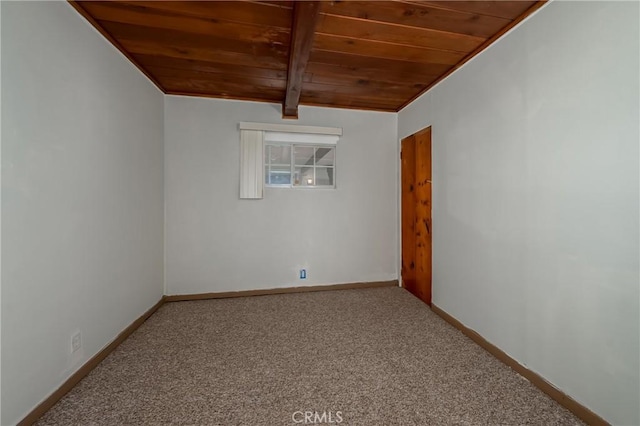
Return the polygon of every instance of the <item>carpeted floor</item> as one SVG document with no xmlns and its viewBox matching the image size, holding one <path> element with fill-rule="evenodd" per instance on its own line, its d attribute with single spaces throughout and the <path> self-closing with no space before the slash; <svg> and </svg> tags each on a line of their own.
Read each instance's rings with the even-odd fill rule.
<svg viewBox="0 0 640 426">
<path fill-rule="evenodd" d="M 39 425 L 285 425 L 305 424 L 305 412 L 317 412 L 306 419 L 327 424 L 366 425 L 571 425 L 582 423 L 569 412 L 430 311 L 428 307 L 403 289 L 391 287 L 378 289 L 350 290 L 172 303 L 166 304 L 39 421 Z"/>
</svg>

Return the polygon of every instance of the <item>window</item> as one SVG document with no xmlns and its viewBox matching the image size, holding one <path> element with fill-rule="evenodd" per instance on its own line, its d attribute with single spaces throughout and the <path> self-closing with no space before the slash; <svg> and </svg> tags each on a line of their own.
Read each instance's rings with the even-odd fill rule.
<svg viewBox="0 0 640 426">
<path fill-rule="evenodd" d="M 298 187 L 321 188 L 335 188 L 335 154 L 336 146 L 327 144 L 316 145 L 300 143 L 265 141 L 264 149 L 265 167 L 265 185 L 273 187 Z"/>
<path fill-rule="evenodd" d="M 240 122 L 240 199 L 263 199 L 264 187 L 307 188 L 336 188 L 336 148 L 342 133 L 342 128 L 246 122 Z"/>
</svg>

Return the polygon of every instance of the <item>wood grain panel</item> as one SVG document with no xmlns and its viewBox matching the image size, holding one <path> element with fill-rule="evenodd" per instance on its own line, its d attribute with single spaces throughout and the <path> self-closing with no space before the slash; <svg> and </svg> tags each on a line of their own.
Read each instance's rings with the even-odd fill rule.
<svg viewBox="0 0 640 426">
<path fill-rule="evenodd" d="M 259 56 L 227 51 L 216 51 L 206 48 L 195 48 L 183 46 L 176 46 L 160 44 L 154 41 L 144 40 L 127 40 L 123 39 L 121 42 L 122 46 L 135 56 L 140 55 L 147 55 L 165 57 L 187 60 L 194 60 L 208 62 L 215 62 L 224 64 L 248 67 L 252 66 L 270 69 L 282 70 L 286 70 L 287 66 L 286 59 L 273 57 L 266 55 Z"/>
<path fill-rule="evenodd" d="M 410 136 L 402 140 L 401 147 L 401 183 L 402 233 L 402 255 L 401 270 L 403 286 L 412 293 L 416 294 L 416 233 L 415 229 L 416 223 L 416 211 L 415 178 L 416 155 L 415 148 L 415 136 Z"/>
<path fill-rule="evenodd" d="M 372 58 L 378 58 L 400 60 L 414 63 L 437 64 L 453 65 L 460 61 L 466 54 L 461 52 L 448 51 L 408 46 L 399 46 L 396 44 L 352 38 L 343 37 L 324 34 L 318 34 L 315 39 L 314 48 L 321 50 L 338 52 L 364 56 Z"/>
<path fill-rule="evenodd" d="M 239 76 L 286 80 L 286 70 L 271 69 L 258 67 L 238 66 L 214 62 L 186 59 L 149 55 L 134 55 L 135 59 L 146 68 L 163 67 L 161 68 L 174 69 L 177 73 L 181 70 L 225 75 L 230 76 L 236 75 Z M 211 78 L 216 78 L 216 75 L 212 75 Z"/>
<path fill-rule="evenodd" d="M 236 83 L 222 83 L 206 79 L 186 79 L 171 77 L 157 77 L 166 89 L 168 93 L 186 93 L 211 96 L 221 98 L 259 100 L 263 101 L 278 102 L 284 97 L 284 89 L 256 86 L 248 86 L 244 84 Z"/>
<path fill-rule="evenodd" d="M 315 98 L 319 99 L 323 98 L 327 99 L 332 98 L 359 99 L 374 102 L 381 104 L 394 104 L 398 102 L 406 96 L 404 93 L 398 93 L 390 91 L 384 96 L 377 93 L 371 93 L 371 92 L 361 88 L 349 88 L 346 86 L 337 86 L 312 83 L 304 83 L 303 96 Z"/>
<path fill-rule="evenodd" d="M 308 63 L 307 70 L 307 75 L 309 75 L 309 81 L 330 84 L 341 84 L 340 81 L 343 80 L 350 84 L 366 84 L 367 81 L 374 81 L 395 83 L 399 83 L 415 87 L 429 84 L 440 75 L 436 73 L 424 74 L 407 73 L 391 70 L 384 72 L 377 70 L 362 68 L 347 67 L 339 65 L 333 65 L 311 62 Z"/>
<path fill-rule="evenodd" d="M 397 99 L 379 99 L 381 98 L 372 99 L 365 97 L 359 97 L 351 95 L 347 95 L 336 93 L 325 93 L 319 92 L 303 91 L 301 98 L 301 104 L 310 105 L 332 105 L 333 107 L 344 108 L 366 109 L 384 111 L 396 111 L 401 101 Z"/>
<path fill-rule="evenodd" d="M 217 37 L 223 40 L 238 40 L 252 43 L 256 42 L 278 44 L 286 46 L 289 44 L 289 30 L 281 28 L 261 25 L 250 25 L 216 19 L 209 19 L 189 16 L 169 15 L 163 12 L 158 13 L 153 9 L 139 6 L 125 5 L 114 2 L 87 2 L 83 5 L 94 17 L 100 21 L 135 25 L 140 27 L 179 31 Z M 144 31 L 144 28 L 138 28 L 137 32 Z"/>
<path fill-rule="evenodd" d="M 170 68 L 150 66 L 146 68 L 158 79 L 169 78 L 182 79 L 188 81 L 213 81 L 216 85 L 229 83 L 253 86 L 248 88 L 253 90 L 252 87 L 259 88 L 286 89 L 286 80 L 282 79 L 276 79 L 260 78 L 253 76 L 246 76 L 218 73 L 215 74 L 207 72 L 183 70 L 177 70 Z"/>
<path fill-rule="evenodd" d="M 354 19 L 349 17 L 323 14 L 317 28 L 318 33 L 330 35 L 393 43 L 408 46 L 463 52 L 467 53 L 475 49 L 484 42 L 486 38 L 446 32 L 422 28 L 400 26 L 379 22 Z"/>
<path fill-rule="evenodd" d="M 263 97 L 259 93 L 257 96 L 251 95 L 247 95 L 245 96 L 233 94 L 233 95 L 226 93 L 222 94 L 218 93 L 209 93 L 199 90 L 192 91 L 188 90 L 183 90 L 177 87 L 172 87 L 164 92 L 169 95 L 191 97 L 196 97 L 214 99 L 222 99 L 243 101 L 260 102 L 275 104 L 279 103 L 279 101 L 271 98 Z"/>
<path fill-rule="evenodd" d="M 383 1 L 378 2 L 346 1 L 344 2 L 325 2 L 322 12 L 330 15 L 347 16 L 368 21 L 377 21 L 412 27 L 423 28 L 487 38 L 491 36 L 512 21 L 508 19 L 456 11 L 415 4 Z"/>
<path fill-rule="evenodd" d="M 387 72 L 398 72 L 417 75 L 423 74 L 430 75 L 436 74 L 440 75 L 450 69 L 451 65 L 441 64 L 435 64 L 417 63 L 399 60 L 378 58 L 373 58 L 364 56 L 345 53 L 325 51 L 316 49 L 311 52 L 310 63 L 317 63 L 342 66 L 351 68 L 355 70 L 362 69 L 373 71 L 377 70 L 382 73 Z"/>
<path fill-rule="evenodd" d="M 291 9 L 293 8 L 293 4 L 295 0 L 232 0 L 232 2 L 239 1 L 244 1 L 257 4 L 274 6 L 280 8 Z M 216 1 L 218 0 L 211 0 Z"/>
<path fill-rule="evenodd" d="M 353 88 L 360 88 L 365 90 L 369 94 L 379 92 L 378 96 L 384 96 L 386 91 L 409 92 L 414 92 L 424 90 L 425 84 L 406 82 L 392 82 L 380 80 L 368 79 L 360 78 L 356 76 L 352 78 L 345 76 L 335 77 L 337 76 L 329 76 L 318 74 L 307 74 L 306 79 L 305 88 L 312 88 L 307 83 L 314 83 L 323 85 L 342 86 Z"/>
<path fill-rule="evenodd" d="M 404 98 L 411 93 L 415 93 L 420 91 L 420 89 L 409 87 L 390 84 L 387 84 L 386 89 L 379 89 L 372 91 L 365 86 L 351 85 L 333 85 L 308 82 L 303 83 L 305 93 L 319 92 L 320 93 L 333 93 L 358 97 L 362 99 L 381 100 L 399 100 Z M 380 82 L 380 88 L 386 83 Z"/>
<path fill-rule="evenodd" d="M 330 103 L 325 102 L 305 101 L 301 100 L 301 105 L 310 106 L 323 107 L 327 107 L 327 105 L 331 105 L 331 108 L 344 109 L 369 111 L 386 112 L 391 112 L 389 113 L 397 112 L 398 108 L 397 106 L 386 107 L 382 105 L 378 105 L 374 103 L 362 102 L 355 100 L 351 100 L 344 104 L 337 101 L 333 101 Z"/>
<path fill-rule="evenodd" d="M 276 27 L 288 30 L 291 24 L 291 7 L 276 6 L 263 2 L 217 1 L 123 1 L 117 3 L 143 11 L 163 12 L 170 15 L 179 16 L 188 16 L 215 21 L 219 19 L 246 24 L 264 25 Z"/>
<path fill-rule="evenodd" d="M 189 33 L 181 31 L 152 28 L 146 28 L 135 25 L 125 24 L 103 21 L 98 21 L 112 35 L 120 40 L 123 44 L 127 41 L 141 41 L 154 43 L 160 47 L 197 48 L 207 49 L 213 53 L 224 52 L 234 52 L 248 55 L 267 56 L 286 63 L 288 56 L 288 46 L 269 43 L 264 43 L 256 41 L 250 42 Z"/>
<path fill-rule="evenodd" d="M 427 304 L 431 305 L 432 255 L 432 228 L 431 205 L 432 198 L 431 175 L 431 127 L 415 135 L 416 169 L 415 173 L 416 191 L 416 224 L 415 228 L 416 236 L 416 295 Z"/>
<path fill-rule="evenodd" d="M 471 13 L 508 19 L 514 19 L 526 11 L 536 1 L 508 1 L 504 0 L 496 1 L 489 0 L 475 1 L 452 1 L 425 1 L 419 3 L 426 5 L 444 9 Z M 410 1 L 407 3 L 416 3 Z"/>
</svg>

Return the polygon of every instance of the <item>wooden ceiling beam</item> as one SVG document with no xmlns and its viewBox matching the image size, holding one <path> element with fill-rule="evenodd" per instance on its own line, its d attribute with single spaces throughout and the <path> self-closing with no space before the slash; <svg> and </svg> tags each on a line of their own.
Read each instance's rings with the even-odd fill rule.
<svg viewBox="0 0 640 426">
<path fill-rule="evenodd" d="M 283 104 L 283 118 L 298 119 L 298 107 L 302 90 L 302 86 L 303 78 L 309 58 L 313 42 L 314 35 L 319 16 L 320 6 L 320 1 L 294 2 L 288 72 L 285 98 Z"/>
</svg>

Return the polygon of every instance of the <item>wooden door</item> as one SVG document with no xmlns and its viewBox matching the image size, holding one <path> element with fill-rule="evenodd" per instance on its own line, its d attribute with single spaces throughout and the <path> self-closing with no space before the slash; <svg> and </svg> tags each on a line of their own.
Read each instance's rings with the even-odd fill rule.
<svg viewBox="0 0 640 426">
<path fill-rule="evenodd" d="M 429 305 L 431 305 L 432 258 L 431 181 L 431 128 L 429 127 L 402 140 L 401 148 L 402 224 L 402 281 L 405 288 Z"/>
</svg>

